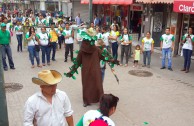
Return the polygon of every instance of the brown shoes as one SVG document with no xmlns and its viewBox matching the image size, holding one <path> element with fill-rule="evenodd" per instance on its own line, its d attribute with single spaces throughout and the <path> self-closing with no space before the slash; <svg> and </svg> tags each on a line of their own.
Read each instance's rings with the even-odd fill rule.
<svg viewBox="0 0 194 126">
<path fill-rule="evenodd" d="M 187 70 L 183 68 L 182 70 L 181 68 L 181 71 L 185 71 Z"/>
<path fill-rule="evenodd" d="M 189 73 L 189 70 L 186 70 L 185 73 Z"/>
</svg>

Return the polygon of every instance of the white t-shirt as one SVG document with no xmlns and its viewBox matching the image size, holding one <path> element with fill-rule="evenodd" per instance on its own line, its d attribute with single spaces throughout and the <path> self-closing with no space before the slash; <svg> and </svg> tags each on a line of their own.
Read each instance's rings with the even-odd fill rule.
<svg viewBox="0 0 194 126">
<path fill-rule="evenodd" d="M 15 27 L 16 35 L 20 35 L 24 33 L 23 32 L 19 32 L 20 29 L 21 31 L 22 27 L 21 25 L 17 26 L 17 24 Z"/>
<path fill-rule="evenodd" d="M 64 37 L 68 35 L 68 36 L 72 34 L 72 30 L 65 30 L 67 29 L 63 30 L 63 33 Z M 66 38 L 65 41 L 66 44 L 72 44 L 74 41 L 72 37 L 68 37 L 70 38 Z"/>
<path fill-rule="evenodd" d="M 163 47 L 161 48 L 170 48 L 172 46 L 172 42 L 174 42 L 174 35 L 170 34 L 169 35 L 165 34 L 164 33 L 161 37 L 161 39 L 160 39 L 163 43 Z"/>
<path fill-rule="evenodd" d="M 124 34 L 123 37 L 121 36 L 124 42 L 129 42 L 131 40 L 132 42 L 132 36 L 128 35 L 129 34 Z M 121 44 L 122 45 L 124 45 L 123 41 Z M 128 45 L 130 44 L 125 44 Z"/>
<path fill-rule="evenodd" d="M 101 117 L 101 115 L 103 119 L 106 120 L 109 126 L 115 126 L 114 122 L 108 117 L 106 116 L 102 116 L 102 114 L 97 110 L 90 110 L 84 114 L 83 121 L 83 126 L 89 126 L 89 124 L 97 118 Z"/>
<path fill-rule="evenodd" d="M 109 32 L 105 32 L 107 33 L 103 33 L 102 38 L 106 46 L 109 46 L 109 38 L 108 38 L 110 34 Z"/>
<path fill-rule="evenodd" d="M 28 46 L 34 46 L 35 44 L 38 45 L 38 43 L 35 39 L 35 35 L 31 40 L 28 41 Z M 29 34 L 29 32 L 27 32 L 26 35 L 26 39 L 30 37 Z"/>
<path fill-rule="evenodd" d="M 183 46 L 182 48 L 185 49 L 193 50 L 193 45 L 192 44 L 194 40 L 194 35 L 190 35 L 191 37 L 192 38 L 187 38 L 188 36 L 188 34 L 186 34 L 183 36 L 183 40 L 187 39 L 186 40 L 186 41 Z"/>
<path fill-rule="evenodd" d="M 37 35 L 40 41 L 40 45 L 45 46 L 47 46 L 49 41 L 49 34 L 45 32 L 45 33 L 40 32 L 38 35 Z"/>
<path fill-rule="evenodd" d="M 83 39 L 80 35 L 80 34 L 82 31 L 86 31 L 86 29 L 84 27 L 83 29 L 79 29 L 79 31 L 80 33 L 77 32 L 77 40 L 79 41 L 83 41 Z"/>
<path fill-rule="evenodd" d="M 143 50 L 146 51 L 150 51 L 152 47 L 152 45 L 154 42 L 155 41 L 151 38 L 147 39 L 149 38 L 145 37 L 142 39 L 142 43 L 144 43 L 144 47 Z"/>
</svg>

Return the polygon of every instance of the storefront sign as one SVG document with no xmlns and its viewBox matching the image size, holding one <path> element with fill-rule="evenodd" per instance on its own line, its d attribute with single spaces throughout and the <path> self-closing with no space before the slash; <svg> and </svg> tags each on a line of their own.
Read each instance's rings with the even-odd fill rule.
<svg viewBox="0 0 194 126">
<path fill-rule="evenodd" d="M 139 4 L 133 4 L 130 6 L 130 10 L 133 11 L 143 11 L 143 5 Z"/>
<path fill-rule="evenodd" d="M 174 10 L 176 12 L 185 13 L 190 14 L 194 14 L 194 1 L 193 0 L 191 1 L 192 0 L 185 1 L 175 0 L 174 3 L 173 11 Z"/>
</svg>

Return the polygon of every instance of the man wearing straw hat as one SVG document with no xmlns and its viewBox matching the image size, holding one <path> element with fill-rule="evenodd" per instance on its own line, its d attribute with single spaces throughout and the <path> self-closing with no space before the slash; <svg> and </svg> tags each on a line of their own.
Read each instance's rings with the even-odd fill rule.
<svg viewBox="0 0 194 126">
<path fill-rule="evenodd" d="M 38 73 L 38 78 L 34 77 L 32 78 L 32 82 L 40 86 L 41 90 L 41 91 L 36 93 L 30 97 L 28 99 L 25 105 L 24 114 L 24 126 L 65 126 L 65 118 L 69 126 L 74 126 L 72 112 L 73 114 L 73 110 L 71 108 L 71 104 L 69 99 L 66 93 L 57 89 L 57 85 L 62 79 L 62 75 L 58 72 L 54 70 L 44 70 Z"/>
</svg>

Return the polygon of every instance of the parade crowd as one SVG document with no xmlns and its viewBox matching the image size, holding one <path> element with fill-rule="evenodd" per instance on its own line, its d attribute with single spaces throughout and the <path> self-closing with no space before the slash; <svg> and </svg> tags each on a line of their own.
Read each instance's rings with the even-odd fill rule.
<svg viewBox="0 0 194 126">
<path fill-rule="evenodd" d="M 78 14 L 74 21 L 70 21 L 62 16 L 52 17 L 50 13 L 42 14 L 43 13 L 35 14 L 31 11 L 28 15 L 24 14 L 12 15 L 1 15 L 0 20 L 0 24 L 1 28 L 0 33 L 0 42 L 2 54 L 3 67 L 6 72 L 8 70 L 8 66 L 6 62 L 6 57 L 8 57 L 9 65 L 10 69 L 15 69 L 10 43 L 13 42 L 12 36 L 15 34 L 18 42 L 17 51 L 19 53 L 23 51 L 24 45 L 28 49 L 31 68 L 37 67 L 50 66 L 52 61 L 56 61 L 57 50 L 59 50 L 64 47 L 65 51 L 64 62 L 68 62 L 69 59 L 73 64 L 70 70 L 66 75 L 68 77 L 72 77 L 80 65 L 82 68 L 83 102 L 83 106 L 85 107 L 94 103 L 100 103 L 98 110 L 91 110 L 85 113 L 76 126 L 115 126 L 114 122 L 109 117 L 115 112 L 119 98 L 111 94 L 104 94 L 102 83 L 104 79 L 106 64 L 110 65 L 114 64 L 126 67 L 129 67 L 129 58 L 133 58 L 133 67 L 140 67 L 139 62 L 140 64 L 141 55 L 143 55 L 143 63 L 142 67 L 151 67 L 151 58 L 154 51 L 154 40 L 151 36 L 151 33 L 148 31 L 141 41 L 141 45 L 137 44 L 134 49 L 132 48 L 133 39 L 129 32 L 128 28 L 121 29 L 121 26 L 114 20 L 111 26 L 102 26 L 97 15 L 95 15 L 94 21 L 87 24 L 82 21 L 80 14 Z M 24 118 L 24 126 L 29 126 L 33 125 L 40 126 L 65 126 L 64 116 L 69 126 L 74 126 L 73 117 L 73 112 L 70 101 L 66 93 L 57 89 L 57 84 L 61 82 L 62 76 L 60 73 L 54 70 L 44 70 L 38 73 L 38 78 L 36 77 L 32 78 L 32 82 L 40 86 L 41 91 L 29 97 L 25 105 Z M 161 69 L 165 69 L 167 67 L 168 70 L 173 71 L 172 66 L 172 53 L 174 49 L 174 35 L 170 34 L 170 28 L 166 28 L 165 32 L 160 39 L 160 46 L 162 53 Z M 188 32 L 182 38 L 184 62 L 183 69 L 180 70 L 188 73 L 190 68 L 194 37 L 192 28 L 189 28 Z M 74 57 L 74 44 L 79 44 L 80 50 L 76 59 Z M 122 51 L 118 54 L 118 48 Z M 120 58 L 118 61 L 118 56 L 120 53 Z M 168 60 L 168 64 L 166 65 L 166 59 Z"/>
</svg>

